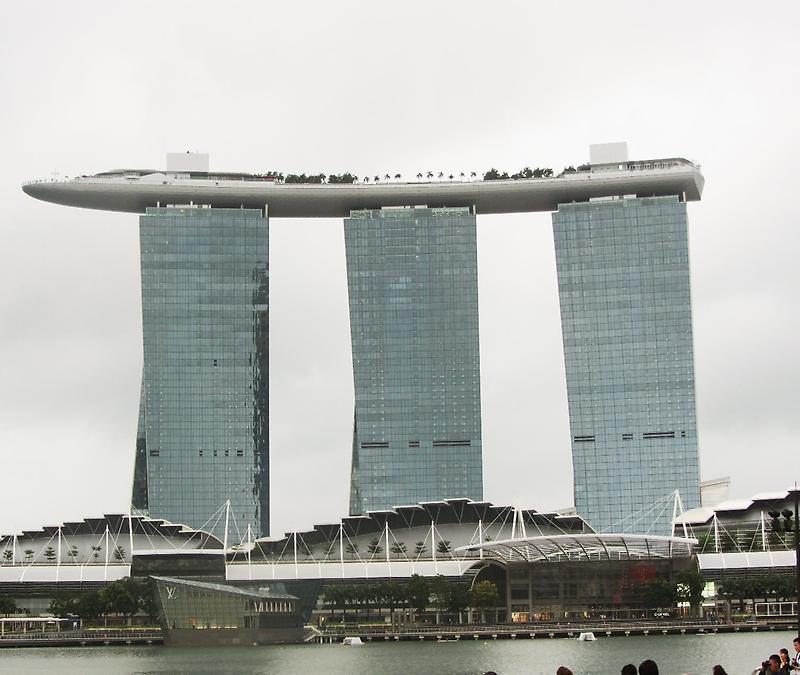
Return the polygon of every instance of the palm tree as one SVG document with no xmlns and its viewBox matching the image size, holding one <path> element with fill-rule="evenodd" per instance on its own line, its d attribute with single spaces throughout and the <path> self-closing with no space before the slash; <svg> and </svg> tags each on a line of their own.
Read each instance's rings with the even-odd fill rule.
<svg viewBox="0 0 800 675">
<path fill-rule="evenodd" d="M 365 183 L 368 183 L 370 180 L 368 176 L 366 176 L 363 178 L 363 182 Z"/>
<path fill-rule="evenodd" d="M 465 174 L 462 170 L 462 172 L 460 172 L 460 178 L 463 182 L 464 177 L 465 179 Z"/>
<path fill-rule="evenodd" d="M 383 550 L 377 538 L 373 538 L 370 542 L 367 548 L 367 552 L 372 556 L 380 554 Z"/>
<path fill-rule="evenodd" d="M 438 177 L 441 181 L 442 177 L 443 179 L 444 173 L 440 171 L 438 175 Z"/>
<path fill-rule="evenodd" d="M 391 178 L 390 174 L 386 173 L 384 177 L 387 181 L 391 179 Z"/>
<path fill-rule="evenodd" d="M 475 171 L 473 171 L 470 173 L 470 177 L 472 178 L 476 178 L 477 175 Z"/>
<path fill-rule="evenodd" d="M 373 179 L 373 182 L 379 182 L 380 180 L 380 176 L 376 175 Z"/>
<path fill-rule="evenodd" d="M 420 171 L 417 175 L 417 179 L 420 180 L 422 179 L 423 175 Z"/>
<path fill-rule="evenodd" d="M 415 545 L 415 549 L 414 553 L 417 558 L 421 555 L 426 552 L 427 548 L 423 541 L 418 541 Z"/>
<path fill-rule="evenodd" d="M 402 542 L 395 542 L 390 548 L 391 553 L 399 556 L 405 554 L 407 549 L 406 544 Z"/>
<path fill-rule="evenodd" d="M 402 176 L 400 175 L 402 174 L 398 173 L 393 177 L 397 180 L 400 180 Z"/>
<path fill-rule="evenodd" d="M 451 542 L 448 540 L 440 540 L 437 545 L 437 552 L 441 554 L 449 554 L 451 551 Z"/>
<path fill-rule="evenodd" d="M 452 180 L 454 179 L 454 175 L 452 174 L 449 175 L 449 180 L 453 181 Z"/>
<path fill-rule="evenodd" d="M 432 179 L 434 177 L 434 173 L 432 171 L 428 171 L 427 174 L 426 173 L 428 179 Z"/>
<path fill-rule="evenodd" d="M 123 561 L 125 558 L 125 552 L 123 547 L 121 546 L 117 546 L 114 550 L 113 557 L 118 561 Z"/>
</svg>

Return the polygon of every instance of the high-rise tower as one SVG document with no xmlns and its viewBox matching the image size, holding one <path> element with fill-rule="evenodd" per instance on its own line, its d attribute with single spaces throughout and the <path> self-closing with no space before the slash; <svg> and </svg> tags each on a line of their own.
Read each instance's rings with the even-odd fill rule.
<svg viewBox="0 0 800 675">
<path fill-rule="evenodd" d="M 344 220 L 355 392 L 355 411 L 350 506 L 351 514 L 452 497 L 482 499 L 481 428 L 476 231 L 475 214 L 468 208 L 386 208 L 378 210 L 354 211 Z"/>
<path fill-rule="evenodd" d="M 669 533 L 672 503 L 650 508 L 655 501 L 678 489 L 685 508 L 699 507 L 699 477 L 686 205 L 677 195 L 647 198 L 623 198 L 560 205 L 553 218 L 572 445 L 576 510 L 597 530 L 607 529 Z"/>
<path fill-rule="evenodd" d="M 191 207 L 149 208 L 140 218 L 144 367 L 132 505 L 157 517 L 199 528 L 228 500 L 240 534 L 250 527 L 254 537 L 269 534 L 268 321 L 268 222 L 260 210 Z M 222 524 L 214 532 L 222 536 Z"/>
</svg>

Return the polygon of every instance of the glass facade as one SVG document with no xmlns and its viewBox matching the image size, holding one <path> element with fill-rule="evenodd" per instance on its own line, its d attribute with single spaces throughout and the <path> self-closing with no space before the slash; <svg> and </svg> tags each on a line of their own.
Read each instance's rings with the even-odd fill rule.
<svg viewBox="0 0 800 675">
<path fill-rule="evenodd" d="M 232 516 L 229 534 L 236 536 L 233 520 L 242 536 L 249 524 L 255 537 L 269 533 L 268 388 L 268 221 L 258 209 L 150 208 L 140 219 L 144 360 L 144 369 L 133 493 L 133 506 L 156 517 L 223 534 L 224 516 L 215 524 L 205 522 L 230 499 Z"/>
<path fill-rule="evenodd" d="M 673 503 L 665 501 L 650 511 L 651 504 L 677 489 L 686 509 L 699 506 L 699 477 L 686 204 L 674 196 L 562 204 L 553 215 L 553 222 L 572 443 L 575 507 L 596 530 L 614 529 L 634 532 L 669 533 Z"/>
<path fill-rule="evenodd" d="M 482 498 L 482 469 L 476 230 L 475 215 L 467 208 L 426 208 L 420 207 L 355 211 L 344 221 L 355 392 L 355 409 L 350 506 L 350 514 L 454 497 Z"/>
<path fill-rule="evenodd" d="M 300 643 L 303 637 L 303 620 L 298 608 L 298 598 L 275 589 L 276 584 L 256 589 L 213 582 L 170 577 L 153 576 L 165 645 L 191 647 L 267 644 L 280 643 Z"/>
</svg>

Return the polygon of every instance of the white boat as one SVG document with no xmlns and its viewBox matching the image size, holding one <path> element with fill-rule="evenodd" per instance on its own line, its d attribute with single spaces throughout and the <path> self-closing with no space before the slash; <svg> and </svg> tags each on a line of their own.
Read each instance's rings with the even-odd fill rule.
<svg viewBox="0 0 800 675">
<path fill-rule="evenodd" d="M 579 641 L 596 641 L 597 639 L 593 632 L 581 632 L 576 639 Z"/>
<path fill-rule="evenodd" d="M 354 637 L 345 637 L 342 642 L 343 645 L 353 646 L 357 646 L 364 645 L 360 637 L 356 636 Z"/>
</svg>

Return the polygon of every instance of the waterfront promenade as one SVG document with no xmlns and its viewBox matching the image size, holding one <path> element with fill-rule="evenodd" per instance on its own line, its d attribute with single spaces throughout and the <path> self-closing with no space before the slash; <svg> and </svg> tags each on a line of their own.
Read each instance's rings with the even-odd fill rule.
<svg viewBox="0 0 800 675">
<path fill-rule="evenodd" d="M 755 623 L 665 622 L 628 622 L 604 623 L 596 622 L 561 624 L 480 624 L 458 625 L 417 625 L 388 630 L 378 627 L 332 627 L 321 632 L 313 641 L 318 642 L 341 642 L 345 636 L 359 637 L 364 641 L 408 641 L 532 639 L 577 638 L 581 632 L 593 632 L 597 638 L 608 637 L 678 635 L 767 632 L 789 630 L 794 626 L 790 620 L 778 620 L 769 622 Z"/>
<path fill-rule="evenodd" d="M 614 637 L 773 632 L 792 629 L 791 621 L 772 621 L 759 623 L 652 622 L 545 624 L 477 624 L 437 625 L 421 624 L 389 629 L 373 626 L 332 627 L 322 631 L 307 629 L 305 642 L 324 643 L 340 643 L 344 638 L 358 636 L 365 642 L 414 641 L 524 640 L 537 639 L 576 638 L 581 632 L 592 631 L 597 638 Z M 163 645 L 163 637 L 160 628 L 96 629 L 5 634 L 0 640 L 0 648 L 41 647 L 126 646 Z"/>
</svg>

